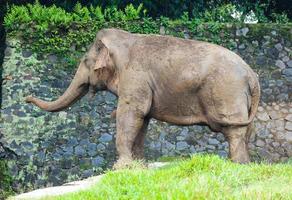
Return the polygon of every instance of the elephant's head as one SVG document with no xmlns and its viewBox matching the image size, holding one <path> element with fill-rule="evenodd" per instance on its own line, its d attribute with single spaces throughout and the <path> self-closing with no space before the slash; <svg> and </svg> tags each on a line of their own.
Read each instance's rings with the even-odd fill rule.
<svg viewBox="0 0 292 200">
<path fill-rule="evenodd" d="M 98 39 L 90 48 L 89 50 L 82 59 L 80 63 L 76 73 L 70 85 L 67 89 L 62 96 L 61 96 L 56 100 L 51 102 L 47 102 L 31 96 L 26 97 L 26 102 L 35 104 L 42 109 L 48 111 L 53 112 L 60 111 L 67 108 L 90 91 L 91 97 L 95 94 L 97 90 L 103 90 L 107 89 L 107 85 L 111 80 L 115 73 L 115 68 L 111 59 L 108 48 Z"/>
</svg>

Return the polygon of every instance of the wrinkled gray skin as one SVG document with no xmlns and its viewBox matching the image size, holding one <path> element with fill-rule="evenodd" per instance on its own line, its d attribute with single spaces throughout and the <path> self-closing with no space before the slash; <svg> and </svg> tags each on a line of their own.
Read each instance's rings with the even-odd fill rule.
<svg viewBox="0 0 292 200">
<path fill-rule="evenodd" d="M 200 41 L 181 39 L 168 36 L 133 34 L 117 29 L 103 29 L 97 33 L 96 39 L 86 55 L 82 59 L 76 74 L 69 87 L 62 96 L 52 102 L 46 102 L 33 97 L 27 97 L 26 101 L 33 103 L 42 109 L 52 112 L 60 111 L 67 108 L 84 95 L 89 92 L 94 95 L 96 91 L 108 90 L 119 97 L 116 115 L 117 129 L 116 144 L 119 158 L 115 165 L 117 169 L 130 163 L 134 159 L 143 159 L 143 148 L 144 138 L 149 120 L 153 118 L 178 125 L 185 125 L 202 124 L 207 125 L 214 131 L 223 132 L 229 143 L 229 156 L 234 162 L 245 163 L 250 162 L 247 144 L 250 134 L 250 125 L 256 113 L 259 101 L 260 93 L 259 83 L 256 75 L 248 65 L 236 54 L 220 46 Z"/>
</svg>

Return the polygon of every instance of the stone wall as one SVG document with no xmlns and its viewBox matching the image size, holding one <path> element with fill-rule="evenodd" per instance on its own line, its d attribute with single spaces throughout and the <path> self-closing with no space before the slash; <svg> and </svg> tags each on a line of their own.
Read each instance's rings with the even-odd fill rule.
<svg viewBox="0 0 292 200">
<path fill-rule="evenodd" d="M 117 100 L 115 96 L 107 92 L 100 92 L 94 100 L 90 101 L 85 97 L 67 110 L 57 113 L 49 113 L 42 111 L 34 106 L 24 103 L 24 98 L 27 94 L 32 93 L 46 100 L 51 100 L 62 94 L 69 84 L 74 74 L 74 69 L 65 68 L 66 60 L 52 54 L 44 57 L 39 56 L 26 49 L 21 48 L 21 42 L 15 38 L 8 38 L 3 67 L 3 85 L 1 119 L 1 131 L 3 135 L 0 142 L 17 156 L 9 161 L 10 170 L 15 180 L 14 187 L 19 190 L 23 190 L 61 184 L 67 181 L 83 178 L 96 174 L 111 166 L 116 158 L 114 141 L 115 137 L 115 121 L 110 118 L 110 114 L 116 107 Z M 233 44 L 232 50 L 241 55 L 259 75 L 262 89 L 262 97 L 250 143 L 250 152 L 254 161 L 285 162 L 292 156 L 292 105 L 291 100 L 292 86 L 292 66 L 291 29 L 285 34 L 279 29 L 265 31 L 258 35 L 253 34 L 257 27 L 252 25 L 234 28 L 230 30 L 230 40 Z M 154 160 L 162 156 L 184 156 L 195 153 L 205 152 L 218 154 L 223 157 L 227 157 L 228 145 L 223 134 L 210 131 L 207 127 L 199 126 L 180 127 L 153 120 L 152 119 L 146 139 L 146 159 Z M 196 38 L 186 30 L 185 37 Z"/>
</svg>

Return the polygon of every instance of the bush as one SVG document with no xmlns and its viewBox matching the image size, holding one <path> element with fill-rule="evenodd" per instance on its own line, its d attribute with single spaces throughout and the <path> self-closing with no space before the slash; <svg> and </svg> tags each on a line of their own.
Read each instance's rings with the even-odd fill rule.
<svg viewBox="0 0 292 200">
<path fill-rule="evenodd" d="M 4 20 L 4 24 L 7 30 L 12 34 L 17 32 L 21 34 L 20 36 L 34 42 L 32 46 L 33 50 L 40 53 L 47 53 L 52 52 L 62 54 L 70 54 L 70 48 L 72 45 L 76 45 L 77 49 L 81 49 L 89 44 L 93 39 L 98 29 L 103 26 L 111 26 L 107 23 L 116 22 L 125 23 L 129 21 L 139 20 L 142 13 L 142 4 L 135 8 L 131 3 L 123 10 L 119 10 L 115 7 L 110 7 L 103 10 L 98 6 L 82 7 L 80 3 L 76 4 L 72 12 L 68 12 L 61 8 L 54 6 L 46 7 L 42 5 L 37 1 L 33 4 L 29 4 L 21 6 L 12 5 L 12 6 L 8 8 L 8 12 Z"/>
<path fill-rule="evenodd" d="M 7 163 L 2 160 L 0 160 L 0 199 L 4 199 L 13 193 L 12 188 L 12 179 L 8 172 L 7 171 Z"/>
<path fill-rule="evenodd" d="M 41 54 L 44 53 L 54 53 L 71 56 L 70 60 L 78 58 L 80 53 L 85 51 L 85 47 L 91 43 L 97 31 L 103 27 L 118 27 L 135 32 L 156 33 L 159 29 L 152 18 L 145 18 L 138 22 L 146 13 L 142 4 L 136 7 L 131 4 L 127 5 L 123 11 L 114 6 L 103 9 L 99 6 L 82 7 L 80 3 L 76 4 L 72 12 L 68 12 L 65 10 L 54 5 L 47 7 L 40 4 L 38 0 L 34 4 L 30 4 L 19 6 L 14 5 L 10 6 L 4 20 L 4 24 L 10 35 L 17 34 L 21 37 L 26 38 L 27 46 L 22 48 L 32 48 L 32 50 Z"/>
<path fill-rule="evenodd" d="M 142 0 L 131 1 L 133 0 L 93 0 L 89 1 L 85 0 L 39 0 L 42 5 L 50 6 L 54 4 L 61 7 L 67 11 L 73 11 L 75 6 L 77 2 L 80 2 L 82 6 L 90 7 L 92 4 L 94 7 L 99 6 L 103 8 L 110 7 L 116 7 L 122 10 L 131 3 L 136 7 L 143 3 L 145 9 L 147 9 L 150 17 L 157 18 L 161 16 L 165 16 L 174 19 L 179 18 L 184 12 L 188 12 L 190 17 L 197 17 L 201 15 L 208 10 L 222 6 L 227 3 L 231 3 L 237 7 L 237 9 L 244 11 L 244 15 L 248 13 L 252 10 L 254 10 L 255 6 L 260 4 L 264 6 L 264 14 L 267 19 L 271 20 L 273 12 L 281 15 L 283 11 L 287 14 L 288 18 L 292 19 L 292 5 L 289 1 L 285 0 L 233 0 L 229 1 L 225 0 L 167 0 L 160 1 Z M 7 2 L 18 4 L 33 3 L 34 0 L 10 0 Z"/>
<path fill-rule="evenodd" d="M 227 4 L 222 6 L 212 9 L 214 10 L 207 10 L 203 15 L 203 19 L 206 21 L 214 21 L 223 23 L 228 22 L 237 22 L 241 20 L 239 19 L 233 18 L 232 15 L 235 11 L 236 13 L 236 6 L 231 4 Z"/>
<path fill-rule="evenodd" d="M 97 31 L 103 28 L 113 27 L 120 28 L 136 33 L 159 33 L 160 25 L 164 25 L 168 35 L 169 34 L 180 37 L 184 37 L 184 31 L 180 27 L 186 28 L 192 31 L 196 38 L 202 40 L 219 44 L 222 43 L 222 39 L 228 40 L 228 34 L 222 34 L 223 23 L 242 23 L 245 19 L 244 10 L 238 10 L 235 5 L 229 4 L 222 4 L 221 6 L 199 13 L 197 17 L 191 18 L 189 12 L 184 12 L 178 19 L 172 20 L 170 18 L 161 16 L 158 20 L 150 17 L 146 16 L 147 11 L 142 4 L 136 7 L 132 4 L 127 5 L 124 9 L 119 9 L 115 6 L 111 6 L 104 9 L 99 6 L 93 6 L 85 7 L 78 3 L 74 6 L 71 13 L 54 5 L 47 7 L 37 1 L 33 4 L 29 4 L 20 6 L 14 5 L 10 6 L 4 20 L 4 24 L 7 30 L 9 35 L 17 34 L 21 37 L 25 38 L 24 42 L 26 42 L 23 48 L 29 48 L 40 54 L 54 53 L 67 57 L 66 60 L 75 65 L 82 54 L 86 51 L 86 47 L 93 41 Z M 280 15 L 274 14 L 272 19 L 278 23 L 287 23 L 288 19 L 286 15 Z M 268 20 L 259 14 L 254 17 L 262 21 Z M 254 13 L 259 13 L 262 8 L 256 6 Z M 239 17 L 233 17 L 234 13 L 239 13 Z M 208 34 L 201 34 L 207 30 Z"/>
<path fill-rule="evenodd" d="M 272 17 L 274 22 L 281 24 L 285 24 L 289 22 L 289 20 L 286 13 L 279 14 L 273 13 L 272 12 Z"/>
</svg>

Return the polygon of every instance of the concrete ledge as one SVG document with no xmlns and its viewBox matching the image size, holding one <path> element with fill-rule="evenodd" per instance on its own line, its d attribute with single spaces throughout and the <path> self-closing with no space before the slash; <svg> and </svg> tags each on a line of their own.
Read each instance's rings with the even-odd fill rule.
<svg viewBox="0 0 292 200">
<path fill-rule="evenodd" d="M 95 184 L 100 181 L 103 176 L 104 175 L 98 175 L 100 176 L 96 176 L 85 179 L 80 181 L 76 181 L 64 184 L 65 185 L 60 186 L 45 188 L 36 190 L 18 195 L 14 197 L 10 197 L 9 200 L 25 200 L 40 199 L 49 196 L 55 196 L 62 195 L 68 193 L 75 192 L 89 188 Z"/>
<path fill-rule="evenodd" d="M 32 200 L 43 199 L 41 198 L 56 196 L 74 192 L 78 192 L 78 191 L 87 189 L 99 182 L 104 175 L 104 174 L 96 176 L 95 176 L 79 181 L 70 182 L 60 186 L 51 187 L 40 189 L 25 193 L 12 197 L 8 198 L 8 200 Z M 153 163 L 149 163 L 148 166 L 149 169 L 153 169 L 162 167 L 168 164 L 167 162 L 157 162 Z"/>
</svg>

